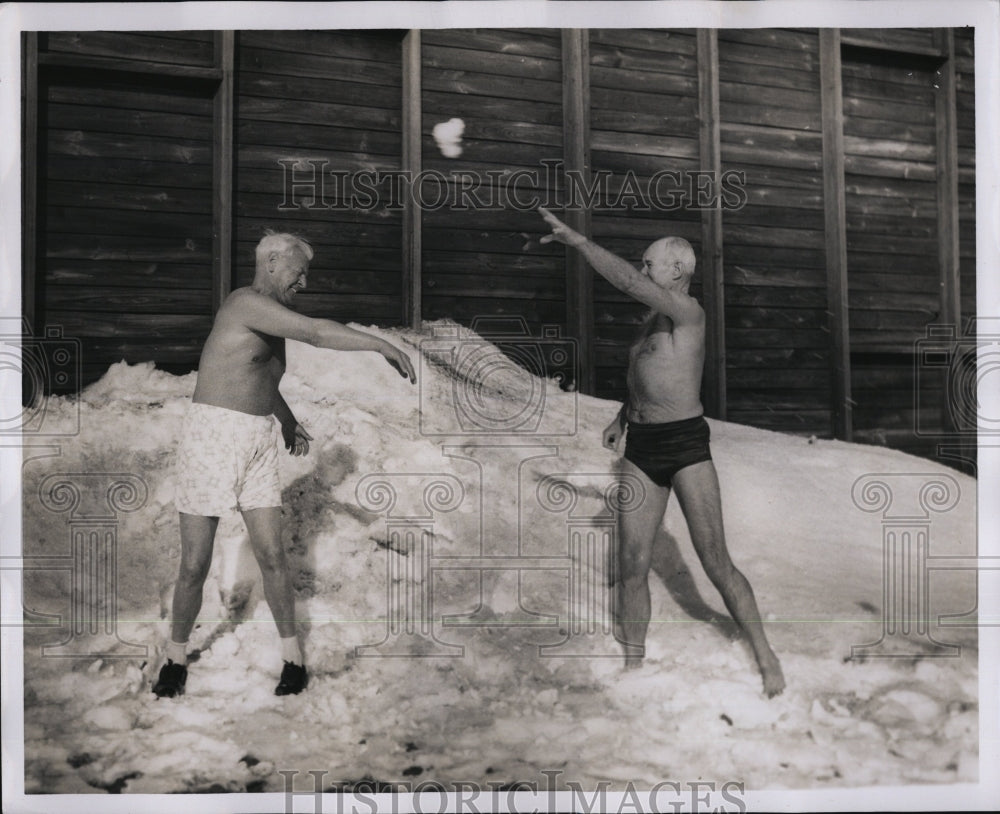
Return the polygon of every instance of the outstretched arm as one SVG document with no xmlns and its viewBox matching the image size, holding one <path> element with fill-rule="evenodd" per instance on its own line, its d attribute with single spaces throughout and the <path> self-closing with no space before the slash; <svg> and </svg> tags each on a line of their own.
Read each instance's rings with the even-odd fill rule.
<svg viewBox="0 0 1000 814">
<path fill-rule="evenodd" d="M 239 303 L 240 315 L 246 327 L 268 335 L 298 340 L 314 346 L 333 350 L 350 351 L 372 351 L 380 353 L 404 377 L 415 383 L 416 376 L 408 355 L 380 337 L 354 329 L 332 320 L 308 317 L 297 313 L 267 297 L 252 291 L 247 291 Z"/>
<path fill-rule="evenodd" d="M 539 207 L 539 212 L 552 229 L 552 234 L 541 237 L 540 243 L 547 243 L 554 240 L 579 250 L 591 266 L 615 287 L 655 310 L 668 316 L 677 324 L 693 322 L 701 318 L 704 312 L 694 299 L 681 292 L 663 289 L 623 259 L 595 243 L 566 225 L 543 207 Z"/>
</svg>

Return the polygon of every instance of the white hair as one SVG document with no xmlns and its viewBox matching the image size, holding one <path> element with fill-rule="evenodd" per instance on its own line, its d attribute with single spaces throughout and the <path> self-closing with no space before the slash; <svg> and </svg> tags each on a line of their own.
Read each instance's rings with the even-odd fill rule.
<svg viewBox="0 0 1000 814">
<path fill-rule="evenodd" d="M 696 264 L 696 255 L 689 242 L 683 238 L 671 236 L 659 239 L 650 245 L 646 251 L 648 252 L 660 250 L 680 261 L 686 273 L 693 274 Z"/>
<path fill-rule="evenodd" d="M 688 241 L 683 238 L 677 237 L 668 237 L 664 239 L 664 246 L 673 253 L 682 263 L 686 271 L 690 273 L 694 271 L 696 263 L 696 256 L 692 247 Z"/>
<path fill-rule="evenodd" d="M 257 246 L 255 252 L 257 269 L 262 268 L 271 254 L 275 253 L 285 255 L 297 250 L 301 251 L 307 260 L 312 260 L 314 253 L 312 247 L 303 239 L 289 233 L 278 233 L 267 230 Z"/>
</svg>

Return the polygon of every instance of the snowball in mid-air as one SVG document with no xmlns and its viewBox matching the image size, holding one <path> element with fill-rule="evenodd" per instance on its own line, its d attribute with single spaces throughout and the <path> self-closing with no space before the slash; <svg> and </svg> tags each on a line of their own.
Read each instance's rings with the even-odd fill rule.
<svg viewBox="0 0 1000 814">
<path fill-rule="evenodd" d="M 437 123 L 433 129 L 432 134 L 438 147 L 444 156 L 448 158 L 456 158 L 462 154 L 461 140 L 465 127 L 464 121 L 459 118 L 453 118 L 445 122 Z"/>
</svg>

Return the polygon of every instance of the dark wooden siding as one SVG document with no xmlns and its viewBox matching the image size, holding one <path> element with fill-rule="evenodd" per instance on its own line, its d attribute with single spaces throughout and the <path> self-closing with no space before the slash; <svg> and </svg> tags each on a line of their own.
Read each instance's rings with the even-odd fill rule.
<svg viewBox="0 0 1000 814">
<path fill-rule="evenodd" d="M 697 119 L 698 101 L 696 39 L 694 31 L 600 29 L 591 31 L 590 56 L 592 174 L 607 173 L 606 192 L 592 214 L 593 239 L 638 267 L 643 253 L 652 241 L 670 235 L 686 238 L 698 254 L 701 234 L 700 213 L 688 196 L 674 212 L 659 206 L 687 193 L 695 171 L 700 168 Z M 594 292 L 596 379 L 598 396 L 619 399 L 624 398 L 628 348 L 647 309 L 595 274 Z M 652 178 L 663 171 L 679 172 L 679 183 L 668 177 L 656 188 Z M 692 284 L 692 295 L 700 296 L 700 276 Z"/>
<path fill-rule="evenodd" d="M 965 323 L 975 312 L 975 110 L 972 30 L 954 30 L 955 108 L 937 87 L 949 40 L 933 29 L 841 30 L 847 297 L 846 365 L 826 289 L 835 238 L 824 220 L 839 174 L 824 174 L 824 129 L 836 116 L 821 105 L 819 32 L 814 29 L 718 30 L 714 37 L 687 30 L 427 30 L 405 40 L 402 31 L 246 31 L 235 35 L 235 68 L 229 71 L 229 38 L 208 32 L 50 33 L 39 39 L 38 178 L 25 279 L 35 288 L 35 330 L 58 326 L 84 342 L 85 384 L 119 359 L 148 360 L 178 372 L 193 369 L 211 321 L 214 293 L 252 280 L 254 247 L 266 227 L 302 233 L 317 249 L 308 292 L 299 299 L 306 313 L 381 325 L 446 317 L 468 324 L 489 316 L 488 329 L 559 326 L 567 337 L 593 319 L 596 394 L 621 399 L 628 345 L 644 310 L 595 275 L 592 287 L 560 247 L 537 242 L 543 226 L 529 199 L 562 207 L 567 197 L 559 162 L 588 162 L 592 185 L 607 172 L 591 211 L 589 231 L 597 241 L 636 264 L 648 243 L 668 233 L 690 239 L 700 259 L 722 250 L 721 286 L 702 268 L 691 291 L 705 301 L 713 290 L 723 296 L 709 316 L 726 352 L 706 374 L 724 383 L 725 418 L 789 432 L 830 436 L 834 430 L 832 367 L 848 370 L 856 439 L 934 455 L 948 421 L 946 370 L 924 371 L 917 348 L 929 327 L 942 328 L 957 312 L 942 297 L 953 211 L 939 175 L 957 149 L 959 306 Z M 660 171 L 679 173 L 681 187 L 715 158 L 707 122 L 717 121 L 730 198 L 723 200 L 721 243 L 706 247 L 701 212 L 690 198 L 670 211 L 649 197 L 649 180 Z M 403 161 L 424 171 L 421 212 L 403 212 L 400 199 L 347 200 L 341 178 L 403 169 Z M 233 267 L 212 240 L 227 222 L 227 196 L 212 197 L 229 179 L 218 158 L 228 151 L 229 80 L 233 79 Z M 433 127 L 454 117 L 465 122 L 462 156 L 447 159 L 434 144 Z M 718 109 L 700 86 L 718 71 Z M 958 127 L 954 146 L 942 124 L 953 116 Z M 412 292 L 420 292 L 420 311 L 405 310 Z M 420 269 L 405 261 L 419 244 Z M 421 85 L 420 95 L 403 99 L 403 89 Z M 459 210 L 463 184 L 472 206 Z M 311 207 L 308 178 L 318 172 Z"/>
<path fill-rule="evenodd" d="M 933 29 L 923 28 L 895 28 L 891 29 L 845 28 L 841 30 L 842 42 L 848 46 L 869 48 L 884 53 L 901 53 L 909 56 L 924 55 L 935 56 L 938 52 L 934 39 Z"/>
<path fill-rule="evenodd" d="M 422 192 L 428 205 L 423 206 L 423 317 L 430 320 L 448 317 L 469 325 L 479 317 L 489 317 L 491 330 L 526 330 L 536 337 L 543 325 L 566 325 L 564 257 L 530 238 L 538 229 L 538 213 L 515 204 L 512 195 L 525 202 L 546 197 L 545 161 L 560 161 L 563 157 L 561 44 L 559 30 L 498 31 L 494 30 L 429 30 L 422 33 L 422 166 L 426 179 Z M 465 122 L 461 156 L 444 157 L 432 137 L 434 125 L 458 118 Z M 457 188 L 465 182 L 472 191 L 465 210 L 450 205 L 459 202 Z M 450 203 L 439 208 L 432 205 L 440 194 Z M 448 178 L 446 188 L 433 178 Z"/>
<path fill-rule="evenodd" d="M 961 308 L 963 316 L 970 317 L 976 313 L 976 270 L 975 147 L 975 83 L 974 60 L 974 33 L 972 28 L 954 29 L 957 96 L 957 120 L 959 179 L 960 266 L 961 272 Z"/>
<path fill-rule="evenodd" d="M 81 339 L 83 381 L 97 379 L 113 362 L 155 359 L 161 367 L 182 371 L 194 367 L 211 323 L 211 175 L 212 105 L 208 90 L 199 83 L 158 81 L 155 76 L 130 76 L 129 69 L 141 62 L 186 65 L 206 65 L 212 61 L 212 35 L 196 32 L 168 37 L 91 32 L 80 34 L 53 33 L 42 37 L 40 54 L 57 55 L 54 64 L 44 64 L 40 73 L 39 220 L 42 234 L 37 280 L 41 325 L 61 326 L 65 335 Z M 60 67 L 58 56 L 68 54 L 108 58 L 122 71 Z"/>
<path fill-rule="evenodd" d="M 365 324 L 398 325 L 402 320 L 402 213 L 384 197 L 367 194 L 358 174 L 399 171 L 401 154 L 401 32 L 285 31 L 246 31 L 237 36 L 235 206 L 235 286 L 249 285 L 254 273 L 254 248 L 266 229 L 296 233 L 310 242 L 315 252 L 308 284 L 298 307 L 303 313 Z M 342 179 L 356 179 L 346 190 Z M 290 181 L 308 182 L 292 189 Z"/>
<path fill-rule="evenodd" d="M 962 433 L 957 457 L 964 461 L 975 460 L 977 440 L 974 431 L 981 415 L 978 402 L 974 395 L 974 385 L 984 374 L 975 367 L 975 333 L 977 328 L 973 319 L 977 310 L 976 287 L 976 171 L 974 38 L 973 28 L 954 29 L 954 43 L 956 82 L 956 120 L 957 130 L 960 299 L 962 320 L 962 355 L 959 361 L 961 373 L 954 376 L 947 392 L 950 404 L 957 408 L 948 417 Z M 978 327 L 986 337 L 996 332 L 987 324 Z"/>
<path fill-rule="evenodd" d="M 830 434 L 830 387 L 824 243 L 824 198 L 822 184 L 822 137 L 819 85 L 818 35 L 815 31 L 765 30 L 719 31 L 721 146 L 724 171 L 741 173 L 745 180 L 746 205 L 723 210 L 728 416 L 731 420 L 769 428 L 823 435 Z"/>
<path fill-rule="evenodd" d="M 213 34 L 209 31 L 170 32 L 166 31 L 144 32 L 115 32 L 90 31 L 86 32 L 51 32 L 44 35 L 46 42 L 44 49 L 46 53 L 117 59 L 133 64 L 137 59 L 150 64 L 198 66 L 208 67 L 213 65 L 214 57 Z"/>
<path fill-rule="evenodd" d="M 845 164 L 848 246 L 849 316 L 855 439 L 915 449 L 914 351 L 929 326 L 940 320 L 941 304 L 938 252 L 935 109 L 936 71 L 931 63 L 906 55 L 846 48 L 843 57 Z M 908 36 L 905 43 L 924 41 Z M 940 392 L 931 400 L 940 405 Z"/>
</svg>

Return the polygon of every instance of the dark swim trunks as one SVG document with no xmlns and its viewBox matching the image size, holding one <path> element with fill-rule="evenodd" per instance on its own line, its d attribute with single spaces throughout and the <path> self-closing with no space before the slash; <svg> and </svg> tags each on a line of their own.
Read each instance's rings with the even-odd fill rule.
<svg viewBox="0 0 1000 814">
<path fill-rule="evenodd" d="M 624 457 L 633 463 L 657 485 L 663 487 L 670 486 L 674 475 L 683 468 L 698 463 L 712 460 L 709 444 L 710 428 L 702 415 L 692 418 L 674 422 L 651 424 L 640 424 L 629 422 Z"/>
</svg>

